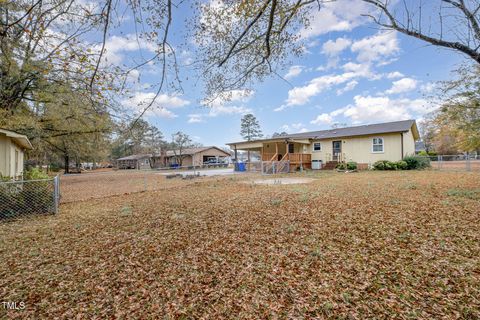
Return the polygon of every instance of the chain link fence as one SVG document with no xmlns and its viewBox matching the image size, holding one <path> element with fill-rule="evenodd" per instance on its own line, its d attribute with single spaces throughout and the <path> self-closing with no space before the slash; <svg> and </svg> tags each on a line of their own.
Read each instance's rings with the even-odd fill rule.
<svg viewBox="0 0 480 320">
<path fill-rule="evenodd" d="M 149 191 L 157 191 L 186 186 L 195 183 L 194 178 L 206 176 L 214 176 L 239 174 L 225 165 L 207 165 L 200 167 L 186 166 L 182 167 L 145 170 L 128 169 L 94 173 L 96 172 L 76 174 L 62 175 L 60 179 L 62 192 L 61 203 L 65 203 L 112 196 Z"/>
<path fill-rule="evenodd" d="M 60 197 L 59 180 L 58 176 L 52 179 L 32 180 L 18 181 L 0 182 L 0 222 L 31 215 L 48 214 L 54 214 L 58 212 L 58 206 Z"/>
<path fill-rule="evenodd" d="M 440 155 L 436 156 L 428 156 L 430 162 L 433 169 L 449 171 L 473 171 L 480 172 L 480 155 Z"/>
</svg>

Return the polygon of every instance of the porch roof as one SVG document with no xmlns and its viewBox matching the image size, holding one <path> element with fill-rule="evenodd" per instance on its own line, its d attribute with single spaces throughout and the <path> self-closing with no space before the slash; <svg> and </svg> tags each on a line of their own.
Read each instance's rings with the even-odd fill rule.
<svg viewBox="0 0 480 320">
<path fill-rule="evenodd" d="M 231 149 L 250 150 L 260 150 L 266 142 L 267 143 L 293 143 L 306 144 L 310 144 L 310 141 L 307 139 L 294 139 L 282 137 L 279 138 L 263 139 L 262 140 L 248 141 L 234 143 L 226 144 L 229 145 Z"/>
</svg>

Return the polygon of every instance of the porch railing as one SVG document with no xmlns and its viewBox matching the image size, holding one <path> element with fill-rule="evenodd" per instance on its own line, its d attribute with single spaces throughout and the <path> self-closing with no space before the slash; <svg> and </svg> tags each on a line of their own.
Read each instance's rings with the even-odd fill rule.
<svg viewBox="0 0 480 320">
<path fill-rule="evenodd" d="M 277 154 L 275 153 L 263 153 L 262 156 L 262 161 L 276 161 L 278 159 L 274 159 L 272 160 L 272 158 Z"/>
<path fill-rule="evenodd" d="M 289 153 L 283 155 L 281 161 L 289 161 L 292 163 L 307 163 L 311 162 L 311 154 L 295 153 Z M 264 153 L 262 156 L 262 161 L 274 161 L 278 161 L 276 156 L 273 160 L 272 159 L 277 154 L 273 153 Z"/>
</svg>

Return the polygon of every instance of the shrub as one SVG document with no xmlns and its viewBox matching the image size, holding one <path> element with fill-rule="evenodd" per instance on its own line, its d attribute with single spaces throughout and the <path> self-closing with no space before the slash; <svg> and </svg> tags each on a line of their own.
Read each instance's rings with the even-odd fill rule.
<svg viewBox="0 0 480 320">
<path fill-rule="evenodd" d="M 57 163 L 51 163 L 49 166 L 49 170 L 53 172 L 59 172 L 60 170 L 60 165 Z"/>
<path fill-rule="evenodd" d="M 357 163 L 355 162 L 348 162 L 346 165 L 347 169 L 350 170 L 356 170 L 357 168 Z"/>
<path fill-rule="evenodd" d="M 342 162 L 343 163 L 339 163 L 336 165 L 336 169 L 341 170 L 346 170 L 347 168 L 347 164 Z"/>
<path fill-rule="evenodd" d="M 27 180 L 33 180 L 48 179 L 49 177 L 48 175 L 39 169 L 37 168 L 33 168 L 24 172 L 24 179 Z"/>
<path fill-rule="evenodd" d="M 398 170 L 407 170 L 408 166 L 407 162 L 406 162 L 402 160 L 397 162 L 396 161 L 396 166 Z"/>
<path fill-rule="evenodd" d="M 386 160 L 379 160 L 373 164 L 373 168 L 376 170 L 403 170 L 403 169 L 406 165 L 407 164 L 402 162 L 404 161 L 394 162 L 393 162 Z"/>
<path fill-rule="evenodd" d="M 376 170 L 391 170 L 391 163 L 389 161 L 385 160 L 378 160 L 380 161 L 376 161 L 373 165 L 373 168 Z"/>
<path fill-rule="evenodd" d="M 428 168 L 432 165 L 430 165 L 430 160 L 428 157 L 414 156 L 408 156 L 404 157 L 403 161 L 407 163 L 407 169 L 410 170 L 419 170 L 423 169 Z"/>
</svg>

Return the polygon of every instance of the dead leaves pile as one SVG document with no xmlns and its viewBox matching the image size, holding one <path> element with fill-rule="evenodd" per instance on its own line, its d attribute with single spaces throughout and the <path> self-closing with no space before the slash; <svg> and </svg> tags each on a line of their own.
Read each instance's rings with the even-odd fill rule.
<svg viewBox="0 0 480 320">
<path fill-rule="evenodd" d="M 479 174 L 427 172 L 366 172 L 353 175 L 321 174 L 316 181 L 307 185 L 252 186 L 230 178 L 200 180 L 178 188 L 112 197 L 62 205 L 59 215 L 0 225 L 0 296 L 2 301 L 25 301 L 27 308 L 21 311 L 8 311 L 8 316 L 14 318 L 197 318 L 258 318 L 413 319 L 475 319 L 480 317 L 480 215 L 479 200 L 447 195 L 450 189 L 478 190 Z"/>
</svg>

